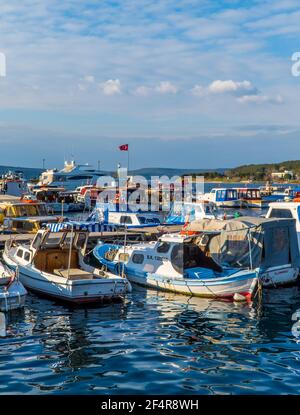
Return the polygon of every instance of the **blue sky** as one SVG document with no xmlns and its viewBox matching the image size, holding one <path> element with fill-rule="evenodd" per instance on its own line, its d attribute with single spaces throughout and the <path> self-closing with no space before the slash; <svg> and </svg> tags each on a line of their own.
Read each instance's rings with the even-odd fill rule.
<svg viewBox="0 0 300 415">
<path fill-rule="evenodd" d="M 26 166 L 40 166 L 45 156 L 47 167 L 61 166 L 64 159 L 73 155 L 78 162 L 89 162 L 95 164 L 99 158 L 104 169 L 111 169 L 119 162 L 126 163 L 126 155 L 117 151 L 118 144 L 130 143 L 131 167 L 159 166 L 189 168 L 208 168 L 234 166 L 245 163 L 268 162 L 300 158 L 300 79 L 291 75 L 291 55 L 300 49 L 300 0 L 221 1 L 195 0 L 122 0 L 108 1 L 32 0 L 6 1 L 0 0 L 0 52 L 5 53 L 7 61 L 7 77 L 0 77 L 0 164 L 16 164 Z"/>
</svg>

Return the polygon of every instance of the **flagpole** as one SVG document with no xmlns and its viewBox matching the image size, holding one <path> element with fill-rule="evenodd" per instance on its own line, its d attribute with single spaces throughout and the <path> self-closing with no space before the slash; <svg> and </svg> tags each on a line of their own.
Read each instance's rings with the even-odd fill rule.
<svg viewBox="0 0 300 415">
<path fill-rule="evenodd" d="M 128 211 L 128 187 L 129 171 L 129 144 L 127 147 L 127 173 L 126 190 L 126 208 Z"/>
<path fill-rule="evenodd" d="M 127 158 L 127 166 L 128 176 L 129 174 L 129 146 L 128 144 Z"/>
</svg>

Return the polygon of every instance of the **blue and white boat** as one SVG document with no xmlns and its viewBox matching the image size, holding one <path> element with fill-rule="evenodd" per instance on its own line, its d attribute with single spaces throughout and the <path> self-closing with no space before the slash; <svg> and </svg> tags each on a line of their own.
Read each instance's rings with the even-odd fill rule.
<svg viewBox="0 0 300 415">
<path fill-rule="evenodd" d="M 214 188 L 208 193 L 206 193 L 200 196 L 200 200 L 206 202 L 210 202 L 214 204 L 219 207 L 225 207 L 238 208 L 243 206 L 243 204 L 242 200 L 238 198 L 238 193 L 236 189 L 230 188 Z"/>
<path fill-rule="evenodd" d="M 134 212 L 127 208 L 121 211 L 118 205 L 110 203 L 101 203 L 97 202 L 96 206 L 90 216 L 88 217 L 87 222 L 96 222 L 107 225 L 118 227 L 123 227 L 125 226 L 129 229 L 155 227 L 159 226 L 163 224 L 163 216 L 161 213 L 139 210 Z"/>
<path fill-rule="evenodd" d="M 251 298 L 257 286 L 257 273 L 255 269 L 227 266 L 226 264 L 222 265 L 214 261 L 207 251 L 210 241 L 218 232 L 202 232 L 193 236 L 182 234 L 166 234 L 160 237 L 158 241 L 125 246 L 99 243 L 94 249 L 94 255 L 104 267 L 117 276 L 122 271 L 131 282 L 148 287 L 194 296 L 224 299 L 231 299 L 243 301 Z"/>
<path fill-rule="evenodd" d="M 235 217 L 235 215 L 226 213 L 219 209 L 215 205 L 211 203 L 199 202 L 174 202 L 168 215 L 165 221 L 165 225 L 181 225 L 198 220 L 209 219 L 230 219 Z M 237 214 L 237 212 L 234 213 Z"/>
</svg>

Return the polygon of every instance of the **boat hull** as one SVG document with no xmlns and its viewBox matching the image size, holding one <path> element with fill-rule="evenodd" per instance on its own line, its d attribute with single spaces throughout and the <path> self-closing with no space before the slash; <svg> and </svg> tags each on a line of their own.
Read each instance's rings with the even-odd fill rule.
<svg viewBox="0 0 300 415">
<path fill-rule="evenodd" d="M 219 201 L 213 202 L 217 207 L 230 208 L 241 208 L 243 206 L 243 202 L 240 200 L 236 200 L 238 201 Z"/>
<path fill-rule="evenodd" d="M 23 266 L 17 263 L 4 252 L 3 259 L 8 267 L 14 270 L 18 267 L 19 278 L 22 283 L 27 289 L 36 293 L 59 300 L 77 304 L 88 303 L 94 303 L 115 300 L 119 299 L 126 294 L 129 289 L 128 280 L 121 278 L 98 278 L 91 280 L 71 280 L 43 272 L 38 270 L 33 267 Z"/>
<path fill-rule="evenodd" d="M 258 276 L 263 286 L 269 288 L 274 287 L 294 284 L 298 280 L 299 272 L 299 268 L 295 267 L 287 266 L 285 267 L 278 267 L 269 269 L 265 272 L 261 273 L 262 274 Z"/>
<path fill-rule="evenodd" d="M 27 294 L 27 292 L 23 285 L 18 281 L 16 280 L 11 283 L 11 284 L 8 288 L 8 289 L 4 291 L 5 290 L 0 289 L 0 311 L 3 312 L 7 312 L 13 310 L 19 309 L 24 307 Z"/>
<path fill-rule="evenodd" d="M 151 288 L 192 296 L 210 298 L 229 299 L 233 299 L 237 293 L 246 299 L 250 299 L 256 290 L 258 279 L 256 273 L 249 274 L 245 277 L 241 276 L 226 278 L 215 278 L 210 280 L 192 279 L 174 279 L 165 277 L 155 274 L 148 273 L 145 275 L 138 275 L 127 270 L 126 275 L 129 280 L 134 283 Z"/>
</svg>

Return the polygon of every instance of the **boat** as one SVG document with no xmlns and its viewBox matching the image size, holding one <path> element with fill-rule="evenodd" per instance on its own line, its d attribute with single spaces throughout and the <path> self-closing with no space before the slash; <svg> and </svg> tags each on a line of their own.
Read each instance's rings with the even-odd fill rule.
<svg viewBox="0 0 300 415">
<path fill-rule="evenodd" d="M 110 271 L 116 274 L 122 269 L 129 280 L 134 283 L 151 288 L 193 296 L 242 301 L 251 299 L 257 287 L 257 271 L 248 267 L 243 268 L 239 266 L 233 267 L 215 262 L 208 250 L 210 242 L 220 232 L 212 231 L 205 231 L 192 236 L 185 233 L 178 233 L 164 234 L 155 242 L 142 243 L 128 245 L 104 244 L 100 243 L 95 247 L 93 252 L 96 259 Z"/>
<path fill-rule="evenodd" d="M 237 192 L 238 199 L 240 199 L 247 208 L 258 208 L 262 209 L 268 207 L 268 202 L 262 198 L 259 188 L 243 187 L 245 188 L 236 188 Z"/>
<path fill-rule="evenodd" d="M 245 216 L 237 219 L 221 221 L 220 220 L 198 221 L 193 222 L 185 227 L 185 232 L 201 232 L 204 230 L 219 231 L 220 235 L 215 237 L 210 244 L 210 252 L 215 261 L 222 264 L 225 263 L 233 267 L 240 265 L 245 266 L 251 262 L 250 267 L 257 270 L 259 279 L 263 287 L 275 287 L 294 284 L 298 280 L 300 264 L 300 255 L 297 242 L 297 236 L 294 219 L 288 218 L 277 218 L 247 217 Z"/>
<path fill-rule="evenodd" d="M 0 261 L 0 312 L 7 312 L 13 310 L 19 309 L 24 307 L 27 294 L 26 290 L 20 281 L 18 277 L 18 273 L 13 272 L 9 269 Z"/>
<path fill-rule="evenodd" d="M 74 190 L 80 186 L 87 184 L 96 184 L 99 177 L 104 176 L 103 172 L 96 170 L 88 164 L 81 165 L 77 165 L 73 159 L 72 161 L 65 161 L 64 168 L 60 170 L 54 169 L 47 170 L 42 173 L 36 186 L 34 186 L 33 190 L 37 189 L 44 186 L 55 187 L 63 187 L 65 191 Z"/>
<path fill-rule="evenodd" d="M 126 293 L 131 291 L 130 282 L 122 275 L 115 275 L 109 272 L 94 267 L 84 262 L 89 235 L 88 231 L 70 222 L 61 225 L 59 232 L 52 232 L 48 228 L 38 231 L 31 243 L 18 243 L 13 240 L 7 241 L 3 255 L 3 259 L 7 266 L 13 270 L 18 269 L 20 280 L 26 288 L 38 294 L 74 304 L 95 303 L 114 300 L 123 298 Z"/>
<path fill-rule="evenodd" d="M 171 225 L 183 225 L 189 222 L 197 220 L 206 219 L 229 219 L 240 215 L 239 211 L 233 214 L 231 214 L 226 211 L 222 211 L 216 207 L 213 203 L 197 202 L 174 202 L 166 219 L 164 223 Z"/>
<path fill-rule="evenodd" d="M 4 195 L 5 194 L 13 196 L 20 197 L 22 194 L 27 192 L 28 190 L 27 184 L 22 175 L 21 172 L 17 172 L 9 171 L 8 172 L 2 175 L 0 179 L 0 194 Z"/>
<path fill-rule="evenodd" d="M 119 227 L 123 227 L 125 226 L 129 229 L 145 228 L 150 227 L 155 227 L 159 226 L 163 224 L 163 217 L 161 213 L 158 213 L 140 210 L 135 212 L 131 211 L 128 205 L 124 205 L 124 210 L 120 210 L 120 206 L 113 203 L 103 203 L 97 202 L 96 206 L 88 217 L 87 221 L 93 221 L 108 225 L 113 225 Z"/>
<path fill-rule="evenodd" d="M 0 202 L 0 226 L 5 232 L 14 233 L 35 233 L 42 227 L 44 223 L 49 223 L 58 222 L 61 218 L 49 215 L 45 203 L 35 201 L 35 200 L 23 200 L 23 202 L 19 201 L 8 201 Z"/>
<path fill-rule="evenodd" d="M 293 201 L 295 202 L 276 202 L 270 203 L 269 208 L 266 215 L 266 218 L 280 218 L 293 219 L 295 222 L 295 226 L 297 235 L 299 251 L 300 253 L 300 202 Z"/>
<path fill-rule="evenodd" d="M 205 193 L 199 197 L 199 201 L 209 202 L 214 204 L 219 207 L 241 208 L 243 206 L 243 202 L 238 198 L 238 194 L 236 189 L 230 188 L 213 188 L 209 193 Z"/>
</svg>

